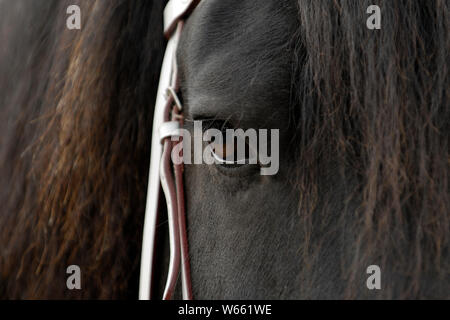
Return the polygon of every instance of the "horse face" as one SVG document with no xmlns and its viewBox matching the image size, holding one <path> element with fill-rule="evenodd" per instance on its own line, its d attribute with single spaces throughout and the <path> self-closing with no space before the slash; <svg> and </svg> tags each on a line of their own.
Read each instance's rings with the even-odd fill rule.
<svg viewBox="0 0 450 320">
<path fill-rule="evenodd" d="M 195 120 L 203 120 L 216 129 L 227 127 L 246 129 L 279 129 L 279 170 L 276 175 L 262 176 L 257 165 L 241 165 L 235 166 L 198 164 L 185 166 L 185 183 L 192 283 L 194 298 L 251 298 L 255 299 L 280 298 L 369 298 L 413 296 L 440 296 L 448 288 L 439 280 L 440 268 L 428 247 L 441 247 L 441 238 L 434 236 L 447 233 L 446 228 L 434 223 L 441 220 L 430 215 L 428 223 L 441 232 L 431 232 L 425 242 L 418 243 L 414 232 L 420 235 L 427 226 L 418 221 L 414 201 L 423 201 L 420 196 L 402 209 L 395 197 L 402 198 L 401 186 L 393 192 L 380 177 L 389 181 L 392 174 L 383 172 L 384 161 L 378 164 L 376 158 L 363 156 L 396 140 L 401 134 L 393 124 L 384 137 L 373 138 L 373 132 L 367 128 L 374 122 L 382 124 L 391 119 L 390 113 L 397 105 L 387 105 L 385 112 L 377 112 L 376 119 L 366 122 L 365 114 L 372 114 L 376 101 L 385 101 L 386 90 L 379 81 L 369 83 L 372 89 L 380 94 L 373 102 L 369 96 L 356 110 L 351 101 L 355 93 L 349 93 L 348 76 L 366 58 L 384 61 L 385 47 L 372 57 L 370 49 L 354 61 L 346 50 L 354 45 L 364 51 L 365 35 L 354 31 L 358 29 L 357 21 L 333 18 L 341 9 L 337 3 L 302 2 L 297 6 L 296 1 L 211 0 L 202 2 L 187 21 L 179 46 L 178 57 L 186 129 L 195 137 Z M 382 264 L 383 291 L 371 290 L 367 285 L 370 266 Z M 431 272 L 421 275 L 418 268 L 412 268 L 426 253 Z M 348 2 L 345 11 L 365 13 L 364 3 Z M 384 39 L 402 53 L 396 39 Z M 405 122 L 412 135 L 418 134 L 416 127 Z M 395 166 L 391 169 L 403 178 L 404 171 Z M 404 96 L 401 84 L 397 89 L 400 102 Z M 368 74 L 365 70 L 356 79 L 363 79 Z M 337 29 L 330 21 L 343 24 Z M 417 274 L 412 281 L 408 278 L 411 273 Z M 412 148 L 404 154 L 416 154 Z M 398 77 L 394 70 L 388 77 Z M 399 108 L 394 117 L 404 112 Z"/>
<path fill-rule="evenodd" d="M 291 181 L 295 162 L 289 143 L 293 136 L 289 115 L 291 79 L 290 68 L 291 60 L 290 41 L 297 27 L 296 9 L 293 1 L 237 1 L 206 1 L 197 8 L 186 24 L 180 43 L 178 54 L 181 77 L 181 93 L 185 104 L 186 129 L 193 131 L 191 121 L 214 121 L 213 127 L 219 127 L 225 123 L 229 126 L 245 129 L 279 129 L 279 170 L 276 175 L 264 176 L 252 165 L 234 166 L 210 165 L 186 165 L 185 172 L 187 214 L 193 289 L 195 298 L 269 298 L 298 297 L 298 288 L 301 263 L 299 259 L 300 228 L 297 210 L 298 196 Z"/>
</svg>

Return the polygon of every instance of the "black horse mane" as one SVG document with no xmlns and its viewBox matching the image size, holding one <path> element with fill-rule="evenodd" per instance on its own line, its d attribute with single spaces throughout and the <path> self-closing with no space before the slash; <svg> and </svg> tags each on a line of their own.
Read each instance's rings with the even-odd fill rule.
<svg viewBox="0 0 450 320">
<path fill-rule="evenodd" d="M 165 42 L 162 36 L 162 13 L 164 1 L 57 1 L 34 2 L 19 0 L 0 2 L 0 114 L 6 125 L 0 126 L 0 248 L 0 297 L 16 298 L 136 298 L 137 294 L 142 228 L 146 194 L 153 107 Z M 320 211 L 318 201 L 326 201 L 318 188 L 317 172 L 335 158 L 344 177 L 360 182 L 356 190 L 346 190 L 348 202 L 356 197 L 360 206 L 355 210 L 346 210 L 338 220 L 354 233 L 354 246 L 343 249 L 342 265 L 349 284 L 342 297 L 358 296 L 353 279 L 377 256 L 382 266 L 393 265 L 396 273 L 384 293 L 385 297 L 447 296 L 449 261 L 449 195 L 448 150 L 449 120 L 448 99 L 449 1 L 375 1 L 383 10 L 382 31 L 365 29 L 366 9 L 370 1 L 324 1 L 298 0 L 299 26 L 293 45 L 292 111 L 298 134 L 294 141 L 299 162 L 296 182 L 303 222 L 306 238 L 301 246 L 306 269 L 314 267 L 315 252 L 326 225 L 325 209 Z M 87 288 L 69 293 L 65 288 L 66 267 L 71 264 L 81 265 Z M 83 30 L 73 32 L 65 27 L 67 6 L 78 4 L 82 11 Z M 427 288 L 424 284 L 429 277 L 441 279 L 442 288 Z"/>
<path fill-rule="evenodd" d="M 80 298 L 137 297 L 140 251 L 147 182 L 153 109 L 165 41 L 162 36 L 162 12 L 164 3 L 159 1 L 49 1 L 42 2 L 8 1 L 1 4 L 2 30 L 11 31 L 2 36 L 2 51 L 0 57 L 1 110 L 10 124 L 2 129 L 2 188 L 0 192 L 3 205 L 0 217 L 2 249 L 0 259 L 1 295 L 13 298 L 52 298 L 57 297 Z M 66 268 L 71 264 L 81 265 L 87 286 L 78 293 L 68 293 L 64 281 L 54 281 L 66 278 Z M 81 7 L 83 28 L 80 32 L 66 29 L 66 8 L 73 3 Z"/>
<path fill-rule="evenodd" d="M 449 2 L 437 1 L 307 1 L 298 1 L 300 25 L 297 37 L 297 67 L 293 80 L 296 90 L 295 110 L 300 136 L 298 145 L 299 161 L 298 183 L 301 196 L 300 207 L 311 213 L 302 216 L 307 238 L 304 250 L 306 265 L 314 266 L 314 254 L 321 237 L 333 227 L 327 224 L 326 210 L 317 209 L 317 200 L 321 195 L 316 179 L 320 169 L 330 165 L 329 159 L 336 159 L 346 181 L 360 181 L 356 190 L 346 190 L 348 204 L 355 198 L 360 207 L 346 209 L 338 219 L 335 230 L 347 229 L 354 238 L 353 246 L 342 249 L 342 273 L 349 282 L 344 297 L 355 297 L 363 286 L 356 280 L 373 261 L 380 261 L 380 267 L 396 271 L 385 281 L 384 298 L 419 297 L 447 295 L 449 264 L 448 258 L 449 236 L 449 156 L 448 151 L 449 123 L 448 92 Z M 366 15 L 362 14 L 372 4 L 378 4 L 382 9 L 382 30 L 375 31 L 365 28 Z M 439 278 L 442 286 L 427 288 L 427 280 Z M 320 202 L 326 202 L 332 195 L 321 196 Z"/>
</svg>

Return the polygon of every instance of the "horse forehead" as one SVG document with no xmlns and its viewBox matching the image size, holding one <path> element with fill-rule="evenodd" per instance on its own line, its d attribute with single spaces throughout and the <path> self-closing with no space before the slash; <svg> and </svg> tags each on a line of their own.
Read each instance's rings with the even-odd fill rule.
<svg viewBox="0 0 450 320">
<path fill-rule="evenodd" d="M 183 56 L 196 66 L 202 66 L 207 59 L 212 55 L 216 57 L 219 52 L 222 57 L 236 56 L 240 58 L 244 56 L 256 56 L 276 50 L 286 44 L 287 38 L 296 21 L 295 7 L 290 0 L 266 0 L 262 1 L 248 0 L 210 0 L 201 2 L 200 6 L 196 9 L 188 21 L 181 43 L 181 49 Z"/>
<path fill-rule="evenodd" d="M 279 90 L 276 85 L 282 85 L 284 79 L 288 78 L 286 65 L 289 59 L 288 47 L 289 41 L 297 25 L 295 2 L 290 0 L 266 0 L 262 1 L 248 0 L 209 0 L 201 3 L 188 20 L 180 42 L 178 57 L 184 80 L 188 82 L 189 90 L 199 98 L 205 90 L 217 96 L 225 96 L 239 92 L 249 94 L 265 91 L 264 86 L 270 91 Z"/>
</svg>

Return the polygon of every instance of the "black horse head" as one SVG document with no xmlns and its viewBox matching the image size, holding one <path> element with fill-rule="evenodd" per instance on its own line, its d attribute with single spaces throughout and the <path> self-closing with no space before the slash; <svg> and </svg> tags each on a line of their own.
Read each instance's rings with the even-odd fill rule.
<svg viewBox="0 0 450 320">
<path fill-rule="evenodd" d="M 383 4 L 383 30 L 374 32 L 365 27 L 366 2 L 253 1 L 208 1 L 199 6 L 187 22 L 178 53 L 182 79 L 181 91 L 187 111 L 186 118 L 192 120 L 213 120 L 218 129 L 225 123 L 234 127 L 280 129 L 280 170 L 275 176 L 262 176 L 250 166 L 192 165 L 185 168 L 189 234 L 194 295 L 199 298 L 315 298 L 400 296 L 412 288 L 423 294 L 444 294 L 438 288 L 439 277 L 431 270 L 435 254 L 423 257 L 425 247 L 437 247 L 437 238 L 423 236 L 424 222 L 434 216 L 431 199 L 437 194 L 416 193 L 417 198 L 404 198 L 424 181 L 419 168 L 430 161 L 418 158 L 421 138 L 430 134 L 428 125 L 411 126 L 417 121 L 422 122 L 420 114 L 435 109 L 436 145 L 426 153 L 428 158 L 439 152 L 439 145 L 448 146 L 445 122 L 438 114 L 449 114 L 444 109 L 444 100 L 433 103 L 423 96 L 417 99 L 408 95 L 420 90 L 414 79 L 423 79 L 425 69 L 432 68 L 435 75 L 444 59 L 430 60 L 424 70 L 411 65 L 440 50 L 439 40 L 431 38 L 426 51 L 413 51 L 413 42 L 425 40 L 425 33 L 436 35 L 435 23 L 418 18 L 438 9 L 430 4 L 420 3 L 406 10 L 399 4 Z M 373 293 L 366 287 L 367 269 L 371 265 L 380 265 L 383 276 L 383 291 Z M 405 31 L 400 18 L 414 19 L 415 27 L 402 39 L 386 30 Z M 433 95 L 444 91 L 445 84 L 441 82 Z M 439 167 L 443 170 L 446 157 L 443 153 L 441 159 Z M 445 181 L 448 177 L 427 178 Z M 433 79 L 426 78 L 429 87 Z"/>
<path fill-rule="evenodd" d="M 184 172 L 191 270 L 194 298 L 291 298 L 447 298 L 449 285 L 449 183 L 448 158 L 449 115 L 448 101 L 449 4 L 444 1 L 375 1 L 381 8 L 381 30 L 366 28 L 368 1 L 248 0 L 204 0 L 186 21 L 177 54 L 186 129 L 192 133 L 194 121 L 203 121 L 210 128 L 279 129 L 279 170 L 273 175 L 260 175 L 259 165 L 187 164 Z M 8 119 L 8 125 L 1 126 L 0 199 L 3 204 L 0 214 L 0 295 L 7 297 L 111 298 L 136 297 L 153 111 L 159 72 L 165 45 L 162 28 L 163 1 L 78 1 L 83 17 L 81 31 L 65 30 L 67 1 L 51 1 L 39 7 L 24 0 L 0 2 L 0 75 L 0 113 Z M 86 284 L 80 292 L 68 292 L 63 281 L 67 265 L 79 264 Z M 366 286 L 368 266 L 380 266 L 381 290 L 371 290 Z M 159 252 L 162 271 L 167 244 L 164 233 L 160 233 Z M 162 286 L 165 273 L 154 274 Z M 161 230 L 166 228 L 164 219 L 160 221 Z"/>
</svg>

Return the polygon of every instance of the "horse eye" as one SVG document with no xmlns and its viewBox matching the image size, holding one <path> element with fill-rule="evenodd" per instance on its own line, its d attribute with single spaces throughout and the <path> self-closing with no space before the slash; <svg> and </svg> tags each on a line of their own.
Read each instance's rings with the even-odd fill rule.
<svg viewBox="0 0 450 320">
<path fill-rule="evenodd" d="M 226 143 L 219 144 L 221 143 L 213 143 L 212 145 L 214 154 L 220 159 L 224 160 L 227 159 L 231 161 L 234 161 L 237 154 L 237 147 Z"/>
<path fill-rule="evenodd" d="M 230 144 L 225 142 L 223 143 L 212 143 L 212 152 L 214 157 L 218 163 L 223 166 L 231 166 L 233 167 L 247 165 L 252 163 L 255 157 L 255 154 L 247 143 L 243 142 L 245 147 L 244 150 L 244 154 L 239 154 L 237 145 L 239 144 L 235 141 L 235 143 Z"/>
<path fill-rule="evenodd" d="M 210 151 L 217 164 L 218 165 L 225 168 L 236 168 L 245 166 L 251 164 L 258 164 L 257 157 L 256 146 L 251 147 L 244 137 L 237 135 L 233 137 L 233 143 L 229 143 L 229 137 L 227 137 L 227 130 L 235 128 L 228 121 L 213 120 L 208 122 L 204 129 L 214 128 L 220 131 L 222 135 L 222 139 L 216 140 L 213 138 L 209 145 Z"/>
</svg>

